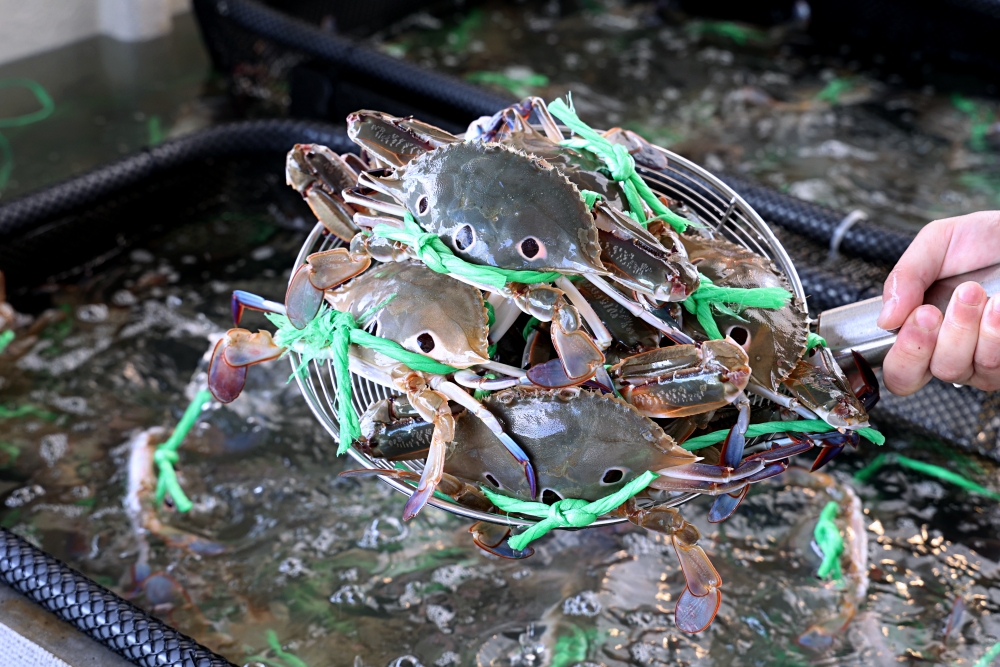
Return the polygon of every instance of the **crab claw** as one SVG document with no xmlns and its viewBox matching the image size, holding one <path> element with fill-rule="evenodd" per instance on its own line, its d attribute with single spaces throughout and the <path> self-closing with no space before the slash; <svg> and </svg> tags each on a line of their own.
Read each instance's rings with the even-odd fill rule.
<svg viewBox="0 0 1000 667">
<path fill-rule="evenodd" d="M 261 331 L 255 334 L 245 329 L 231 329 L 217 343 L 213 351 L 208 370 L 208 386 L 215 398 L 223 403 L 229 403 L 239 396 L 245 384 L 248 366 L 278 358 L 286 349 L 275 344 L 268 331 Z"/>
<path fill-rule="evenodd" d="M 556 309 L 551 328 L 552 341 L 567 376 L 574 379 L 583 380 L 590 377 L 605 361 L 604 355 L 584 329 L 578 311 L 572 306 L 565 304 Z"/>
<path fill-rule="evenodd" d="M 439 128 L 416 120 L 411 117 L 395 117 L 379 111 L 361 110 L 347 115 L 347 130 L 349 138 L 381 161 L 393 167 L 401 167 L 407 164 L 417 156 L 441 146 L 458 142 L 462 140 Z"/>
<path fill-rule="evenodd" d="M 481 549 L 496 556 L 507 559 L 523 559 L 534 555 L 534 550 L 530 547 L 520 550 L 515 550 L 510 547 L 507 541 L 511 533 L 510 527 L 481 521 L 472 525 L 468 530 L 473 536 L 474 543 Z"/>
<path fill-rule="evenodd" d="M 322 303 L 325 290 L 335 287 L 363 272 L 370 266 L 371 258 L 361 254 L 353 254 L 344 247 L 312 254 L 307 258 L 306 263 L 298 268 L 290 281 L 285 300 L 286 314 L 295 328 L 302 329 L 316 316 Z"/>
<path fill-rule="evenodd" d="M 286 157 L 286 182 L 301 194 L 316 217 L 328 231 L 345 241 L 349 241 L 359 230 L 352 220 L 354 212 L 343 200 L 340 194 L 343 189 L 353 186 L 357 179 L 357 173 L 344 159 L 325 146 L 314 144 L 296 144 Z"/>
<path fill-rule="evenodd" d="M 860 353 L 852 349 L 852 355 L 857 369 L 847 374 L 848 380 L 855 395 L 867 411 L 871 411 L 879 401 L 880 393 L 878 380 L 871 366 Z"/>
</svg>

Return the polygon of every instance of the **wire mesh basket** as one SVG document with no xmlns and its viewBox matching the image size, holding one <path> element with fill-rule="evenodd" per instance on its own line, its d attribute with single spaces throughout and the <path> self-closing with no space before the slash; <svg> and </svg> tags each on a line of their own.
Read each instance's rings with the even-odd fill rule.
<svg viewBox="0 0 1000 667">
<path fill-rule="evenodd" d="M 667 150 L 659 148 L 667 158 L 668 165 L 664 170 L 637 169 L 654 192 L 683 203 L 702 222 L 732 241 L 754 252 L 768 257 L 786 275 L 799 304 L 805 304 L 805 295 L 793 263 L 781 244 L 760 216 L 734 191 L 723 182 L 699 166 Z M 315 359 L 308 366 L 308 373 L 298 372 L 295 376 L 303 395 L 315 416 L 336 441 L 339 433 L 337 387 L 332 363 L 328 360 Z M 393 390 L 352 373 L 352 406 L 360 417 L 374 402 L 399 394 Z M 428 502 L 442 509 L 471 519 L 522 525 L 530 525 L 535 521 L 477 511 L 448 500 L 435 497 Z M 341 244 L 340 240 L 326 233 L 322 224 L 317 224 L 304 242 L 296 261 L 296 269 L 313 253 L 330 249 Z M 385 460 L 372 458 L 353 446 L 347 451 L 359 464 L 370 469 L 390 469 L 393 464 Z M 414 488 L 401 481 L 388 477 L 379 478 L 403 494 L 410 495 Z M 696 494 L 681 494 L 670 498 L 662 505 L 677 506 L 693 498 Z M 619 517 L 602 517 L 593 526 L 625 521 Z M 408 461 L 403 464 L 415 472 L 422 471 L 422 462 Z M 293 368 L 299 368 L 303 361 L 301 355 L 293 353 L 290 358 Z"/>
</svg>

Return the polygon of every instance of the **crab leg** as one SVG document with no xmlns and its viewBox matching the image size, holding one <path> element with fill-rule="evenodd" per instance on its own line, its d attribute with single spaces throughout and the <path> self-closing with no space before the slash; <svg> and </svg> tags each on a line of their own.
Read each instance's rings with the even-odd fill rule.
<svg viewBox="0 0 1000 667">
<path fill-rule="evenodd" d="M 365 254 L 351 253 L 347 248 L 338 248 L 312 254 L 295 272 L 290 281 L 285 300 L 286 313 L 293 326 L 298 329 L 304 328 L 318 313 L 326 290 L 341 284 L 365 271 L 371 265 L 371 257 Z"/>
<path fill-rule="evenodd" d="M 686 585 L 675 607 L 675 623 L 683 632 L 698 633 L 707 628 L 715 617 L 721 604 L 721 577 L 698 542 L 700 534 L 697 528 L 683 519 L 679 511 L 673 508 L 656 507 L 649 509 L 639 509 L 631 499 L 620 508 L 633 524 L 669 536 L 673 545 L 685 579 Z"/>
<path fill-rule="evenodd" d="M 599 349 L 606 350 L 610 345 L 613 339 L 610 333 L 593 308 L 572 282 L 566 276 L 562 276 L 555 281 L 557 286 L 565 293 L 569 300 L 576 308 L 594 333 L 596 345 Z"/>
<path fill-rule="evenodd" d="M 491 295 L 490 300 L 494 307 L 494 311 L 496 319 L 489 333 L 488 340 L 491 345 L 498 342 L 514 323 L 520 315 L 521 311 L 511 299 L 496 299 L 499 303 L 493 303 L 495 295 Z"/>
<path fill-rule="evenodd" d="M 503 444 L 507 450 L 511 453 L 522 467 L 529 486 L 531 499 L 535 500 L 537 493 L 537 477 L 528 455 L 524 451 L 506 432 L 495 416 L 478 401 L 456 385 L 439 376 L 431 377 L 430 385 L 449 399 L 458 403 L 470 411 L 484 423 Z"/>
<path fill-rule="evenodd" d="M 269 332 L 261 331 L 255 334 L 247 330 L 235 328 L 230 330 L 217 342 L 212 354 L 208 371 L 208 387 L 217 400 L 223 403 L 229 403 L 236 399 L 244 389 L 248 366 L 278 358 L 287 350 L 274 344 Z"/>
<path fill-rule="evenodd" d="M 403 206 L 374 198 L 364 194 L 359 188 L 350 188 L 343 191 L 343 198 L 349 203 L 356 204 L 380 213 L 384 213 L 401 218 L 405 215 L 406 210 Z"/>
<path fill-rule="evenodd" d="M 746 389 L 751 393 L 766 398 L 779 405 L 794 412 L 804 419 L 820 419 L 816 414 L 804 406 L 795 399 L 778 393 L 765 387 L 752 378 L 751 378 Z"/>
<path fill-rule="evenodd" d="M 286 309 L 284 305 L 279 303 L 268 300 L 258 295 L 248 292 L 240 290 L 236 290 L 232 293 L 231 302 L 231 307 L 234 323 L 235 325 L 239 325 L 245 309 L 249 309 L 267 313 L 286 314 Z"/>
<path fill-rule="evenodd" d="M 506 377 L 496 378 L 492 379 L 480 376 L 468 369 L 457 371 L 454 375 L 454 379 L 456 383 L 463 387 L 477 390 L 496 391 L 509 388 L 523 384 L 522 378 Z"/>
<path fill-rule="evenodd" d="M 671 326 L 620 293 L 600 277 L 595 275 L 585 274 L 584 277 L 596 287 L 625 308 L 634 316 L 649 324 L 660 331 L 671 340 L 678 344 L 694 344 L 694 339 L 678 329 Z"/>
</svg>

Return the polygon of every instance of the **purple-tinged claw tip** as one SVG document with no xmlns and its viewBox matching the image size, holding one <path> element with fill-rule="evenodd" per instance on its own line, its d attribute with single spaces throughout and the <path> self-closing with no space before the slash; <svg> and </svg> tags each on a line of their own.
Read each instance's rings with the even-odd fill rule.
<svg viewBox="0 0 1000 667">
<path fill-rule="evenodd" d="M 530 498 L 533 502 L 537 496 L 537 478 L 532 465 L 529 460 L 524 466 L 524 470 L 529 486 L 530 494 Z"/>
<path fill-rule="evenodd" d="M 428 501 L 433 494 L 434 489 L 430 487 L 416 490 L 408 499 L 404 507 L 402 517 L 404 521 L 408 521 L 418 514 Z"/>
</svg>

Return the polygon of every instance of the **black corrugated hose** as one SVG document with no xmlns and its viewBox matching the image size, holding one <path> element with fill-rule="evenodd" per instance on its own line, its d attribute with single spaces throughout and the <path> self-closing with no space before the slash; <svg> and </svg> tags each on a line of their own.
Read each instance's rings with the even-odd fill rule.
<svg viewBox="0 0 1000 667">
<path fill-rule="evenodd" d="M 6 529 L 0 528 L 0 578 L 4 582 L 79 630 L 133 663 L 142 667 L 237 667 L 232 663 L 162 622 Z"/>
<path fill-rule="evenodd" d="M 844 219 L 844 214 L 829 208 L 801 200 L 733 175 L 725 174 L 719 176 L 736 191 L 767 221 L 781 226 L 825 246 L 829 245 L 835 231 Z M 880 263 L 895 264 L 913 239 L 914 234 L 904 230 L 894 229 L 870 220 L 859 220 L 847 230 L 840 243 L 839 250 L 848 256 L 861 258 Z"/>
<path fill-rule="evenodd" d="M 110 195 L 175 168 L 205 159 L 222 159 L 261 153 L 285 153 L 296 143 L 320 143 L 328 146 L 337 152 L 356 151 L 356 146 L 347 138 L 345 130 L 325 123 L 290 120 L 256 120 L 219 125 L 163 143 L 40 191 L 32 193 L 0 206 L 0 244 L 8 238 L 22 234 L 44 222 L 104 199 Z"/>
<path fill-rule="evenodd" d="M 290 49 L 308 54 L 340 68 L 356 77 L 362 77 L 395 93 L 402 92 L 419 99 L 432 102 L 439 109 L 448 111 L 450 115 L 468 115 L 467 121 L 483 115 L 490 115 L 511 103 L 511 98 L 494 93 L 486 89 L 361 46 L 350 40 L 288 15 L 253 0 L 196 0 L 194 6 L 197 13 L 213 12 L 252 33 L 270 40 Z M 201 20 L 201 25 L 205 27 L 207 21 Z M 211 44 L 213 40 L 207 38 L 205 42 Z"/>
</svg>

